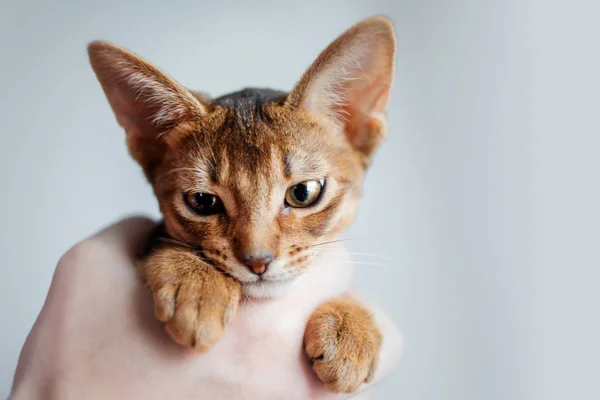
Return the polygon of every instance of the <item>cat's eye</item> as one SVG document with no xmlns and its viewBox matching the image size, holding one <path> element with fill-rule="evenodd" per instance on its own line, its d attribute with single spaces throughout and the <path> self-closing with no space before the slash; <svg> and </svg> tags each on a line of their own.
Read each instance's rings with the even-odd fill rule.
<svg viewBox="0 0 600 400">
<path fill-rule="evenodd" d="M 301 182 L 289 188 L 286 193 L 285 200 L 286 205 L 296 208 L 304 208 L 315 204 L 321 197 L 324 185 L 324 178 L 319 180 L 313 180 Z"/>
<path fill-rule="evenodd" d="M 197 214 L 203 216 L 207 216 L 224 212 L 224 207 L 219 197 L 211 194 L 205 193 L 199 193 L 189 192 L 184 194 L 184 198 L 185 202 L 190 209 Z"/>
</svg>

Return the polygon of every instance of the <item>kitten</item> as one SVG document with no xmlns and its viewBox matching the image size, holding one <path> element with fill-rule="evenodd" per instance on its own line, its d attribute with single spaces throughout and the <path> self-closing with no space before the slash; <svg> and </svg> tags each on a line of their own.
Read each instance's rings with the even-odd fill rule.
<svg viewBox="0 0 600 400">
<path fill-rule="evenodd" d="M 376 149 L 386 135 L 387 125 L 384 113 L 391 89 L 395 51 L 395 38 L 392 23 L 384 17 L 373 17 L 353 26 L 326 48 L 289 93 L 260 89 L 247 89 L 213 99 L 204 94 L 189 91 L 153 65 L 127 50 L 105 42 L 93 42 L 88 47 L 91 64 L 120 125 L 125 129 L 127 145 L 132 156 L 141 166 L 157 197 L 164 220 L 149 253 L 139 265 L 140 274 L 152 292 L 156 315 L 175 342 L 201 352 L 210 349 L 222 336 L 235 315 L 243 294 L 253 297 L 269 297 L 283 294 L 288 286 L 309 267 L 321 244 L 330 240 L 353 220 L 361 193 L 363 178 Z M 362 383 L 371 381 L 377 365 L 382 338 L 372 316 L 353 299 L 342 297 L 321 305 L 309 319 L 304 336 L 304 347 L 317 375 L 334 392 L 354 392 Z"/>
</svg>

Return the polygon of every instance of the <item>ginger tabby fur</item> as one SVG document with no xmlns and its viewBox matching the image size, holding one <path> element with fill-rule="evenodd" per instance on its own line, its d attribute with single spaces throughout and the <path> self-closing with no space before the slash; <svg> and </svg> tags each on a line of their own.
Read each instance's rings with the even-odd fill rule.
<svg viewBox="0 0 600 400">
<path fill-rule="evenodd" d="M 125 129 L 128 148 L 152 185 L 164 219 L 153 236 L 147 254 L 139 265 L 139 274 L 153 294 L 156 318 L 165 323 L 167 332 L 178 343 L 200 352 L 208 351 L 223 335 L 243 297 L 269 297 L 280 295 L 309 267 L 319 251 L 354 219 L 362 189 L 362 182 L 374 152 L 388 133 L 384 114 L 392 82 L 396 40 L 391 22 L 383 17 L 372 17 L 348 29 L 320 55 L 289 93 L 265 89 L 247 89 L 213 99 L 202 93 L 189 91 L 156 67 L 123 48 L 104 42 L 94 42 L 88 47 L 91 64 L 120 125 Z M 374 377 L 383 338 L 371 314 L 355 301 L 344 297 L 330 300 L 316 309 L 309 319 L 304 336 L 304 348 L 316 374 L 333 392 L 352 392 Z"/>
</svg>

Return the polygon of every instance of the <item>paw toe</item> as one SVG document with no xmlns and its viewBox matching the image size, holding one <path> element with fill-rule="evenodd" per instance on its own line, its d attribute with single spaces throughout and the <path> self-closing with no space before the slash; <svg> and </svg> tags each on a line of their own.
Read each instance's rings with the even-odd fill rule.
<svg viewBox="0 0 600 400">
<path fill-rule="evenodd" d="M 175 313 L 176 297 L 176 287 L 166 286 L 157 291 L 154 296 L 154 309 L 156 317 L 162 322 L 166 322 L 170 321 L 173 317 Z"/>
<path fill-rule="evenodd" d="M 209 349 L 221 339 L 224 333 L 224 327 L 216 318 L 206 318 L 201 320 L 195 332 L 193 348 L 199 352 L 204 352 Z"/>
<path fill-rule="evenodd" d="M 320 379 L 324 382 L 328 389 L 334 392 L 349 393 L 356 391 L 363 382 L 368 374 L 368 370 L 355 361 L 345 360 L 334 360 L 329 362 L 320 360 L 313 363 L 313 368 Z"/>
</svg>

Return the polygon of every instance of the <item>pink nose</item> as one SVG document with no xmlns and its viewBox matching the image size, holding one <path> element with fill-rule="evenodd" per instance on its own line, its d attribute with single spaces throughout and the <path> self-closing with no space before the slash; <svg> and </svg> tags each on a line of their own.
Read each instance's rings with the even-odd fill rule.
<svg viewBox="0 0 600 400">
<path fill-rule="evenodd" d="M 250 271 L 259 276 L 263 274 L 267 271 L 269 263 L 273 260 L 273 255 L 270 253 L 265 253 L 257 257 L 247 257 L 242 261 L 250 270 Z"/>
</svg>

